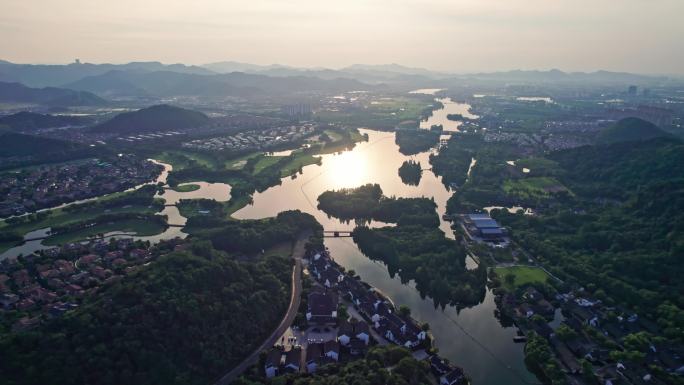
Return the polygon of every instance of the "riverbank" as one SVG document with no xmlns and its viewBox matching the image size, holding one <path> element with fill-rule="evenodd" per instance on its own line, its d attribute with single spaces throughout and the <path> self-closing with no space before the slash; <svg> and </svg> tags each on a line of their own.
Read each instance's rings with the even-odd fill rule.
<svg viewBox="0 0 684 385">
<path fill-rule="evenodd" d="M 523 345 L 512 342 L 517 328 L 502 325 L 493 315 L 496 308 L 493 292 L 487 290 L 480 304 L 467 308 L 459 308 L 455 306 L 437 307 L 432 298 L 421 296 L 413 281 L 402 281 L 398 275 L 392 275 L 383 263 L 371 260 L 362 253 L 350 238 L 325 238 L 325 243 L 336 262 L 348 270 L 353 270 L 367 283 L 377 288 L 391 298 L 397 304 L 404 304 L 410 307 L 412 317 L 422 323 L 428 322 L 436 340 L 435 344 L 442 356 L 461 366 L 477 385 L 497 385 L 503 383 L 515 385 L 525 385 L 536 382 L 535 376 L 527 371 L 524 362 Z M 368 135 L 368 141 L 360 143 L 351 150 L 336 154 L 323 155 L 321 165 L 305 166 L 296 179 L 284 178 L 279 185 L 255 194 L 252 203 L 232 215 L 238 219 L 255 219 L 271 217 L 284 210 L 297 209 L 311 214 L 327 230 L 352 231 L 357 224 L 330 217 L 316 208 L 316 199 L 323 191 L 357 187 L 367 183 L 378 183 L 386 196 L 405 197 L 426 197 L 434 199 L 440 219 L 439 227 L 448 238 L 455 238 L 449 221 L 441 217 L 446 213 L 446 202 L 453 194 L 431 170 L 424 170 L 418 186 L 408 186 L 403 183 L 397 172 L 403 162 L 412 159 L 428 166 L 431 151 L 409 156 L 402 155 L 397 146 L 394 133 L 363 129 L 360 133 Z M 371 227 L 386 226 L 381 223 L 370 223 Z"/>
</svg>

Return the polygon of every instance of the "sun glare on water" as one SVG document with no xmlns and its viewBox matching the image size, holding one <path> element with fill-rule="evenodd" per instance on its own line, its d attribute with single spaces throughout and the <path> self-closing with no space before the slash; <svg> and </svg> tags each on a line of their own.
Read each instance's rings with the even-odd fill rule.
<svg viewBox="0 0 684 385">
<path fill-rule="evenodd" d="M 326 161 L 330 161 L 330 171 L 327 175 L 335 189 L 357 187 L 368 182 L 368 160 L 366 154 L 353 151 L 348 151 L 330 158 Z"/>
</svg>

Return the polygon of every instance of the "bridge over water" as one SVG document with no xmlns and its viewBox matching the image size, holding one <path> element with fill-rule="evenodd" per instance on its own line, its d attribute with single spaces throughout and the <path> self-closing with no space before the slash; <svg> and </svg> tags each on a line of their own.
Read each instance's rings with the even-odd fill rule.
<svg viewBox="0 0 684 385">
<path fill-rule="evenodd" d="M 324 237 L 330 237 L 328 238 L 336 237 L 334 238 L 343 237 L 352 237 L 352 231 L 329 230 L 324 230 L 323 233 L 324 233 Z"/>
</svg>

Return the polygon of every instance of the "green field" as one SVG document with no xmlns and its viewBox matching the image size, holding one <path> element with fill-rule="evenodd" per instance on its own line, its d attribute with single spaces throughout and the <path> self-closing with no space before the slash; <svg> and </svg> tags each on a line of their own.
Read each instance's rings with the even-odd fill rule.
<svg viewBox="0 0 684 385">
<path fill-rule="evenodd" d="M 179 170 L 191 167 L 195 165 L 211 169 L 217 169 L 219 166 L 214 158 L 208 155 L 201 153 L 177 150 L 171 150 L 169 151 L 165 151 L 159 154 L 155 155 L 155 159 L 162 162 L 171 164 L 175 170 Z"/>
<path fill-rule="evenodd" d="M 232 214 L 249 204 L 251 201 L 251 196 L 244 196 L 236 199 L 232 199 L 224 204 L 224 211 L 227 217 L 231 217 Z"/>
<path fill-rule="evenodd" d="M 179 192 L 191 192 L 200 189 L 200 186 L 196 184 L 182 184 L 184 185 L 179 185 L 173 188 L 174 191 Z"/>
<path fill-rule="evenodd" d="M 552 177 L 528 177 L 530 178 L 516 179 L 510 179 L 505 181 L 503 185 L 504 192 L 509 195 L 525 199 L 530 198 L 548 198 L 552 193 L 569 192 L 566 187 L 561 184 L 558 180 Z"/>
<path fill-rule="evenodd" d="M 264 170 L 266 168 L 273 165 L 285 157 L 281 156 L 268 156 L 262 155 L 256 163 L 254 167 L 253 174 L 257 174 Z"/>
<path fill-rule="evenodd" d="M 261 152 L 256 152 L 236 158 L 227 160 L 225 163 L 225 168 L 231 170 L 241 170 L 249 159 L 253 158 L 262 154 Z"/>
<path fill-rule="evenodd" d="M 364 109 L 353 112 L 349 112 L 326 110 L 318 112 L 317 115 L 323 122 L 332 122 L 359 127 L 366 127 L 380 129 L 392 129 L 401 124 L 407 124 L 413 127 L 417 127 L 421 118 L 423 112 L 433 104 L 425 99 L 417 96 L 393 96 L 395 97 L 376 98 L 371 102 L 366 104 Z"/>
<path fill-rule="evenodd" d="M 281 169 L 281 176 L 286 177 L 297 173 L 301 167 L 313 164 L 317 164 L 320 162 L 320 158 L 309 154 L 299 153 L 294 153 L 295 155 L 292 160 L 285 164 Z"/>
<path fill-rule="evenodd" d="M 552 175 L 560 171 L 560 169 L 557 162 L 548 159 L 542 158 L 528 158 L 524 159 L 520 159 L 515 162 L 515 167 L 519 169 L 525 168 L 530 169 L 531 175 Z"/>
<path fill-rule="evenodd" d="M 88 228 L 47 237 L 42 244 L 52 246 L 84 240 L 92 236 L 115 231 L 134 232 L 139 236 L 145 236 L 161 234 L 166 228 L 157 223 L 138 219 L 130 219 L 126 220 L 116 221 L 96 225 Z"/>
<path fill-rule="evenodd" d="M 62 209 L 55 209 L 51 211 L 51 215 L 42 220 L 24 223 L 10 225 L 0 221 L 0 231 L 11 231 L 22 234 L 38 229 L 48 227 L 63 226 L 71 223 L 78 222 L 93 218 L 103 214 L 115 214 L 128 212 L 141 213 L 155 213 L 159 210 L 153 207 L 137 205 L 125 205 L 125 206 L 103 210 L 100 208 L 91 208 L 83 210 L 69 212 Z"/>
<path fill-rule="evenodd" d="M 331 142 L 335 142 L 341 140 L 342 138 L 342 136 L 338 133 L 334 131 L 330 130 L 325 130 L 324 133 L 330 138 Z"/>
<path fill-rule="evenodd" d="M 509 290 L 513 290 L 518 287 L 534 283 L 545 283 L 548 279 L 548 275 L 542 270 L 536 267 L 524 266 L 515 266 L 511 267 L 503 267 L 495 268 L 496 273 L 499 277 L 504 287 Z M 504 277 L 511 273 L 515 278 L 513 285 L 508 283 Z"/>
</svg>

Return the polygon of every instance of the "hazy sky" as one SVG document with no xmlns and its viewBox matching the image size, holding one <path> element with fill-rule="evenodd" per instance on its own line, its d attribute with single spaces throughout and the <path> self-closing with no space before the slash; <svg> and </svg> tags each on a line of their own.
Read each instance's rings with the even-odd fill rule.
<svg viewBox="0 0 684 385">
<path fill-rule="evenodd" d="M 336 68 L 356 63 L 378 64 L 395 62 L 406 65 L 458 72 L 516 69 L 613 70 L 649 73 L 684 73 L 684 0 L 302 0 L 254 0 L 244 1 L 222 0 L 0 0 L 0 59 L 28 63 L 66 63 L 78 58 L 85 62 L 121 62 L 151 60 L 197 64 L 227 60 L 266 64 L 277 63 L 298 66 L 322 66 Z"/>
</svg>

